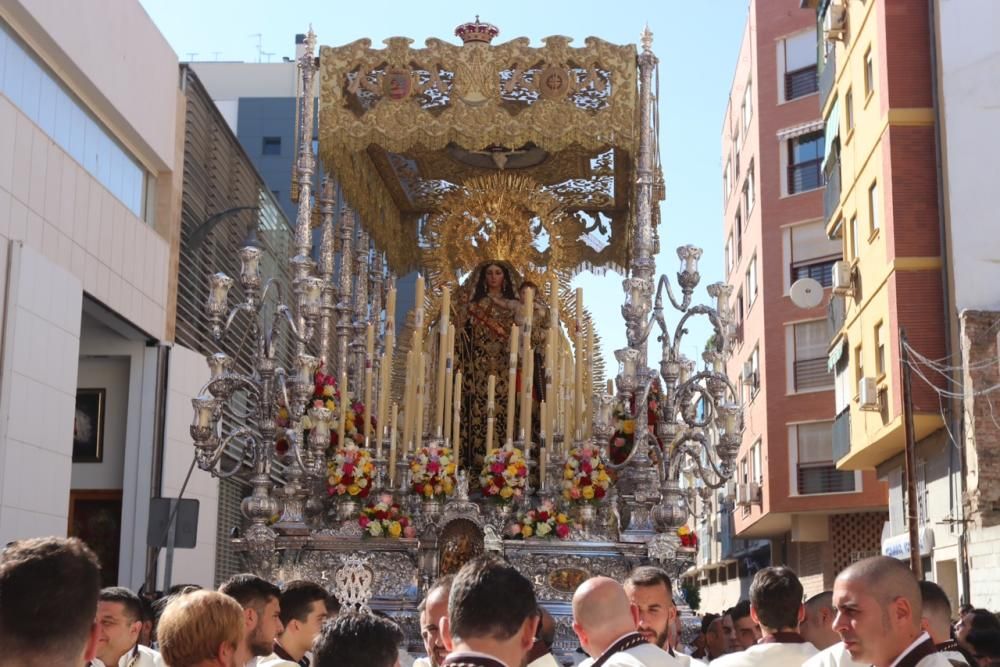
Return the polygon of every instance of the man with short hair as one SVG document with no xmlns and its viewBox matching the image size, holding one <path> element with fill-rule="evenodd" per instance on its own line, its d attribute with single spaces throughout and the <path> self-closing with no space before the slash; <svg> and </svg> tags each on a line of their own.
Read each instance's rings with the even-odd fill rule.
<svg viewBox="0 0 1000 667">
<path fill-rule="evenodd" d="M 539 607 L 539 620 L 533 645 L 527 657 L 527 667 L 561 667 L 551 652 L 554 644 L 556 628 L 554 619 L 549 611 L 543 607 Z"/>
<path fill-rule="evenodd" d="M 799 579 L 791 569 L 779 566 L 765 568 L 757 572 L 750 587 L 750 614 L 752 621 L 760 627 L 763 637 L 759 643 L 752 645 L 741 652 L 724 656 L 711 663 L 713 667 L 752 667 L 756 665 L 767 665 L 771 667 L 800 667 L 810 657 L 817 653 L 816 648 L 804 640 L 798 632 L 799 624 L 803 615 L 802 601 L 803 589 Z"/>
<path fill-rule="evenodd" d="M 197 590 L 171 596 L 162 613 L 157 627 L 159 644 L 164 661 L 172 667 L 239 667 L 237 653 L 242 642 L 244 630 L 244 613 L 237 601 L 227 595 L 212 591 Z"/>
<path fill-rule="evenodd" d="M 314 644 L 313 653 L 316 667 L 397 667 L 399 659 L 398 645 L 403 641 L 403 634 L 398 625 L 389 619 L 371 614 L 353 612 L 340 615 L 333 621 L 326 624 Z"/>
<path fill-rule="evenodd" d="M 311 661 L 310 650 L 328 616 L 327 600 L 329 596 L 325 589 L 311 581 L 299 580 L 287 584 L 280 597 L 280 618 L 283 630 L 274 641 L 273 653 L 257 662 L 259 667 L 310 667 Z"/>
<path fill-rule="evenodd" d="M 815 646 L 819 650 L 823 650 L 841 641 L 840 637 L 832 628 L 832 624 L 835 613 L 832 604 L 833 591 L 824 591 L 808 599 L 804 604 L 804 617 L 800 625 L 800 633 L 804 639 Z"/>
<path fill-rule="evenodd" d="M 921 630 L 921 595 L 917 579 L 903 562 L 890 557 L 878 556 L 856 562 L 840 573 L 835 580 L 833 602 L 837 611 L 834 624 L 853 660 L 879 667 L 952 667 L 947 659 L 935 651 L 933 642 L 929 635 Z"/>
<path fill-rule="evenodd" d="M 972 655 L 966 653 L 952 636 L 951 605 L 947 595 L 939 585 L 930 581 L 919 581 L 921 597 L 921 628 L 929 634 L 935 645 L 935 650 L 946 658 L 956 667 L 975 667 L 976 662 Z"/>
<path fill-rule="evenodd" d="M 83 542 L 75 538 L 34 538 L 10 543 L 0 554 L 0 667 L 48 667 L 52 665 L 82 665 L 93 659 L 96 653 L 98 630 L 95 620 L 98 596 L 101 588 L 100 567 L 96 556 Z"/>
<path fill-rule="evenodd" d="M 421 602 L 418 607 L 421 636 L 423 641 L 427 658 L 421 658 L 415 661 L 414 667 L 440 667 L 448 653 L 442 640 L 441 627 L 443 618 L 448 615 L 448 600 L 454 575 L 447 575 L 434 582 Z"/>
<path fill-rule="evenodd" d="M 702 619 L 702 628 L 705 644 L 704 654 L 696 657 L 711 661 L 733 651 L 733 645 L 736 640 L 731 618 L 727 615 L 720 615 L 709 613 Z"/>
<path fill-rule="evenodd" d="M 159 653 L 139 643 L 139 636 L 143 626 L 143 615 L 142 602 L 136 594 L 124 587 L 107 587 L 100 592 L 97 611 L 97 620 L 99 631 L 96 657 L 91 663 L 91 667 L 161 667 L 163 663 Z"/>
<path fill-rule="evenodd" d="M 1000 633 L 1000 622 L 994 614 L 987 610 L 973 608 L 963 613 L 955 625 L 955 637 L 958 644 L 970 654 L 975 655 L 975 649 L 968 640 L 969 633 L 974 630 L 989 632 Z M 989 635 L 982 635 L 988 639 Z"/>
<path fill-rule="evenodd" d="M 672 597 L 672 585 L 668 574 L 660 568 L 652 566 L 642 566 L 634 569 L 624 581 L 624 589 L 631 603 L 638 610 L 638 623 L 637 628 L 647 641 L 664 650 L 677 659 L 686 667 L 698 667 L 703 663 L 681 652 L 675 652 L 671 642 L 671 628 L 677 619 L 677 609 Z"/>
<path fill-rule="evenodd" d="M 442 630 L 444 643 L 449 653 L 442 665 L 454 667 L 521 667 L 534 642 L 539 612 L 532 584 L 512 566 L 496 557 L 480 556 L 466 563 L 455 576 L 449 596 L 448 611 Z"/>
<path fill-rule="evenodd" d="M 589 667 L 680 667 L 680 662 L 649 640 L 648 635 L 636 629 L 640 622 L 638 608 L 630 600 L 623 585 L 607 577 L 594 577 L 582 583 L 575 592 L 572 599 L 573 629 L 586 653 L 593 659 Z"/>
<path fill-rule="evenodd" d="M 725 612 L 731 618 L 736 642 L 734 646 L 735 651 L 745 650 L 754 645 L 762 638 L 762 632 L 760 626 L 752 617 L 750 611 L 752 603 L 748 600 L 742 600 Z"/>
<path fill-rule="evenodd" d="M 253 574 L 236 574 L 220 587 L 220 592 L 229 596 L 236 600 L 244 610 L 245 632 L 237 657 L 243 665 L 258 657 L 271 655 L 276 636 L 282 632 L 283 626 L 280 617 L 280 589 L 269 582 Z"/>
</svg>

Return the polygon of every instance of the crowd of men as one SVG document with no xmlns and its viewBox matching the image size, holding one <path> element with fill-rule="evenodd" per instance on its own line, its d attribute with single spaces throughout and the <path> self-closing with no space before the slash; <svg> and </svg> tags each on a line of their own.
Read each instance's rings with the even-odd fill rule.
<svg viewBox="0 0 1000 667">
<path fill-rule="evenodd" d="M 282 589 L 254 574 L 235 575 L 216 591 L 180 586 L 152 605 L 124 587 L 101 588 L 99 562 L 88 547 L 74 538 L 40 538 L 11 543 L 0 555 L 0 667 L 50 667 L 400 667 L 553 667 L 560 664 L 553 654 L 556 622 L 538 603 L 532 583 L 511 565 L 496 557 L 478 557 L 432 585 L 419 605 L 419 620 L 426 656 L 413 661 L 401 646 L 405 634 L 388 616 L 340 609 L 335 599 L 313 581 L 290 582 Z M 954 625 L 949 600 L 937 584 L 918 580 L 900 560 L 877 556 L 851 565 L 837 576 L 833 589 L 804 600 L 802 583 L 788 567 L 768 567 L 755 574 L 747 599 L 722 614 L 705 614 L 691 655 L 679 641 L 677 612 L 668 575 L 656 567 L 638 567 L 623 582 L 595 576 L 580 585 L 572 598 L 572 629 L 579 643 L 577 663 L 586 667 L 836 667 L 1000 667 L 1000 621 L 989 611 L 965 608 Z"/>
</svg>

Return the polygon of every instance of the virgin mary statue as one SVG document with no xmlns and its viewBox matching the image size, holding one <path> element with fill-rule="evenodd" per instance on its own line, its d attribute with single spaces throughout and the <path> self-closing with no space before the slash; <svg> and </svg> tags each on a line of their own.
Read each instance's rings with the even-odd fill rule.
<svg viewBox="0 0 1000 667">
<path fill-rule="evenodd" d="M 477 266 L 459 292 L 457 301 L 456 344 L 457 366 L 463 373 L 462 441 L 463 445 L 462 464 L 472 471 L 480 471 L 486 452 L 487 418 L 487 388 L 490 375 L 495 376 L 494 427 L 493 446 L 501 446 L 506 440 L 506 409 L 508 392 L 518 388 L 508 386 L 508 369 L 512 324 L 522 324 L 521 278 L 507 261 L 489 260 Z M 546 306 L 536 297 L 532 340 L 535 345 L 545 340 Z M 536 364 L 535 399 L 542 384 L 538 380 L 544 373 L 540 363 Z"/>
</svg>

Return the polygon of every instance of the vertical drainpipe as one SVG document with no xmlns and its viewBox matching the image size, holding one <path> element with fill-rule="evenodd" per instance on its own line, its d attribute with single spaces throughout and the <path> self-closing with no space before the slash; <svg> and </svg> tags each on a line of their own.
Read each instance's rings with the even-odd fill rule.
<svg viewBox="0 0 1000 667">
<path fill-rule="evenodd" d="M 170 346 L 158 341 L 157 348 L 155 389 L 155 409 L 153 417 L 153 447 L 151 465 L 151 480 L 150 491 L 151 497 L 160 497 L 162 493 L 162 484 L 165 435 L 165 416 L 167 400 L 167 383 Z M 156 590 L 157 570 L 157 558 L 158 550 L 147 546 L 145 590 L 151 592 Z"/>
<path fill-rule="evenodd" d="M 943 307 L 946 326 L 944 330 L 946 354 L 952 354 L 952 348 L 956 339 L 953 329 L 954 323 L 952 309 L 953 298 L 948 251 L 948 216 L 945 210 L 947 193 L 945 189 L 944 180 L 943 133 L 941 105 L 941 92 L 939 84 L 938 19 L 935 0 L 928 0 L 932 104 L 934 116 L 936 183 L 937 191 Z M 959 478 L 959 489 L 963 499 L 967 491 L 964 423 L 961 410 L 955 410 L 954 398 L 949 403 L 948 414 L 943 417 L 950 422 L 949 430 L 955 441 L 948 446 L 949 484 L 949 516 L 959 524 L 958 551 L 956 561 L 963 594 L 961 602 L 968 602 L 971 597 L 968 567 L 966 560 L 967 532 L 963 502 L 956 502 L 955 475 Z M 957 446 L 958 452 L 958 468 L 956 471 L 955 450 Z"/>
</svg>

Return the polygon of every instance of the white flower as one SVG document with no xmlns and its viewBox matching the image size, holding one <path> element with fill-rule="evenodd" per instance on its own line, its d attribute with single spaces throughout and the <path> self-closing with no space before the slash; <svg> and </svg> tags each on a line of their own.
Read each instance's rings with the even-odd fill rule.
<svg viewBox="0 0 1000 667">
<path fill-rule="evenodd" d="M 552 531 L 550 524 L 546 522 L 541 522 L 536 524 L 535 529 L 536 534 L 540 537 L 543 537 L 548 534 Z"/>
<path fill-rule="evenodd" d="M 374 538 L 380 536 L 383 532 L 382 526 L 380 521 L 374 521 L 369 524 L 368 531 Z"/>
</svg>

